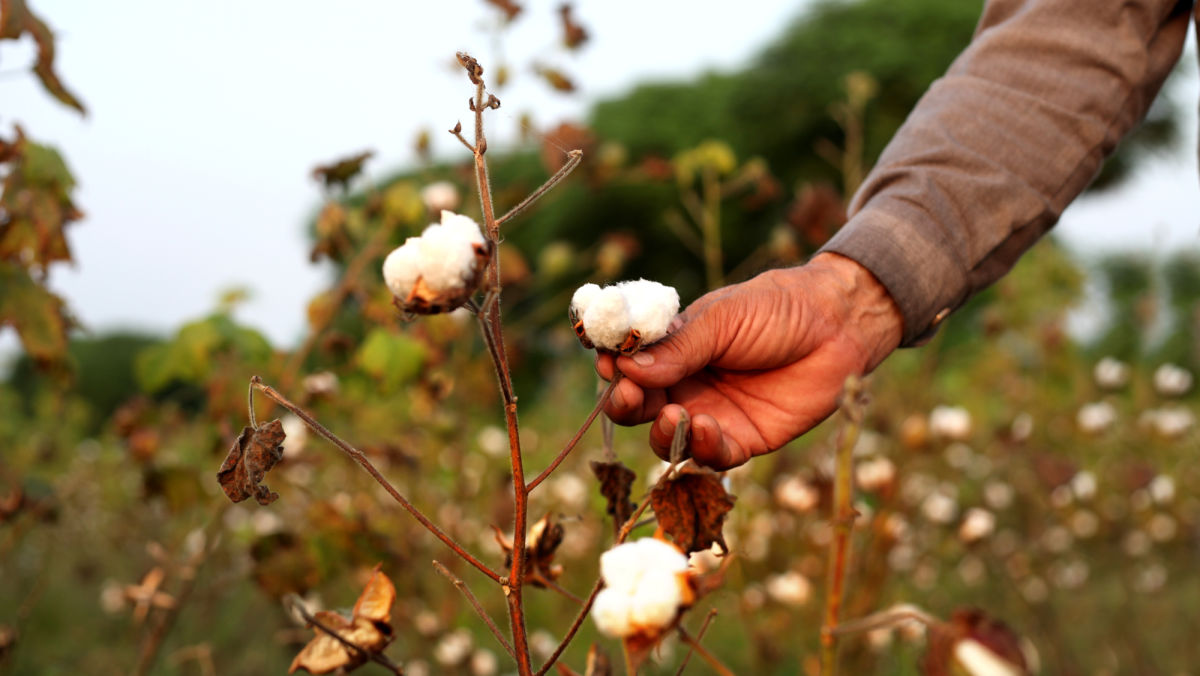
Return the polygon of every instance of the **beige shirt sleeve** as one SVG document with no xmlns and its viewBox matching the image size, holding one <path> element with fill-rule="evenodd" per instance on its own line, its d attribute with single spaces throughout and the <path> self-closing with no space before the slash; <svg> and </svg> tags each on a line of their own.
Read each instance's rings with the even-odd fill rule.
<svg viewBox="0 0 1200 676">
<path fill-rule="evenodd" d="M 994 0 L 987 3 L 972 43 L 928 90 L 883 153 L 851 203 L 849 222 L 822 248 L 852 258 L 871 270 L 892 295 L 905 318 L 903 345 L 918 344 L 934 332 L 938 321 L 1009 270 L 1020 255 L 1055 223 L 1066 206 L 1085 189 L 1120 139 L 1141 120 L 1181 52 L 1192 11 L 1192 0 Z"/>
</svg>

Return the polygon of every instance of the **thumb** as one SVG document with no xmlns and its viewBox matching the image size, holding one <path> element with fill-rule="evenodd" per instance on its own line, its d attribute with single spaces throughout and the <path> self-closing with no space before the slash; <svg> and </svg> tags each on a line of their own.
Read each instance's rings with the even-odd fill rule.
<svg viewBox="0 0 1200 676">
<path fill-rule="evenodd" d="M 645 388 L 666 388 L 674 385 L 684 378 L 702 369 L 712 361 L 720 351 L 720 337 L 722 333 L 718 316 L 725 313 L 714 311 L 712 304 L 706 304 L 697 310 L 695 305 L 673 320 L 667 338 L 629 357 L 622 356 L 617 361 L 617 365 L 624 375 Z"/>
</svg>

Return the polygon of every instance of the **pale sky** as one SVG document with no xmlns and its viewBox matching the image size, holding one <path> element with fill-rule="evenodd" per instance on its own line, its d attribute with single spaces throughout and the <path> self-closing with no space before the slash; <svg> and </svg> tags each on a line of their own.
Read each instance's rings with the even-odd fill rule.
<svg viewBox="0 0 1200 676">
<path fill-rule="evenodd" d="M 645 79 L 690 77 L 706 69 L 737 68 L 779 32 L 808 1 L 754 0 L 735 4 L 580 0 L 576 13 L 593 38 L 578 55 L 558 47 L 557 1 L 527 0 L 525 14 L 499 39 L 487 26 L 493 13 L 483 0 L 314 2 L 310 0 L 201 1 L 121 0 L 100 3 L 68 0 L 33 0 L 31 6 L 59 32 L 58 72 L 90 109 L 86 119 L 53 102 L 23 70 L 34 58 L 29 42 L 0 44 L 0 135 L 9 136 L 13 121 L 22 124 L 30 137 L 59 147 L 81 184 L 76 201 L 88 216 L 68 232 L 78 265 L 53 269 L 52 283 L 90 330 L 140 327 L 165 333 L 211 310 L 221 288 L 248 286 L 254 296 L 237 314 L 281 345 L 296 341 L 304 329 L 306 301 L 325 284 L 329 270 L 309 264 L 303 226 L 321 196 L 309 175 L 312 165 L 366 149 L 377 151 L 367 174 L 379 178 L 411 162 L 414 133 L 423 126 L 434 130 L 435 152 L 446 158 L 464 152 L 444 130 L 467 115 L 468 84 L 452 63 L 453 52 L 466 49 L 491 66 L 503 52 L 515 67 L 537 61 L 565 69 L 582 87 L 572 98 L 555 94 L 523 70 L 501 94 L 504 105 L 492 125 L 494 139 L 513 138 L 521 111 L 529 111 L 540 126 L 582 116 L 591 101 L 622 92 Z M 1188 112 L 1186 149 L 1143 170 L 1131 188 L 1076 204 L 1057 229 L 1068 242 L 1089 251 L 1148 247 L 1200 246 L 1200 193 L 1195 150 L 1197 83 L 1193 56 L 1177 95 Z M 16 345 L 10 330 L 0 337 L 0 353 Z"/>
</svg>

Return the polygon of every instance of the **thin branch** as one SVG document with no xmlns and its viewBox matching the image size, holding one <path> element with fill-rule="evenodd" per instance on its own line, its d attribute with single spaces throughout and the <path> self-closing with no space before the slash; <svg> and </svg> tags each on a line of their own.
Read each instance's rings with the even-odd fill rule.
<svg viewBox="0 0 1200 676">
<path fill-rule="evenodd" d="M 598 594 L 603 587 L 602 580 L 598 579 L 594 584 L 589 596 L 585 599 L 571 626 L 547 661 L 538 671 L 536 676 L 544 676 L 558 659 L 572 640 L 586 618 Z"/>
<path fill-rule="evenodd" d="M 708 663 L 713 670 L 721 676 L 734 676 L 734 673 L 706 648 L 702 646 L 698 639 L 694 639 L 681 627 L 677 627 L 677 632 L 683 642 L 687 645 L 697 654 Z"/>
<path fill-rule="evenodd" d="M 833 629 L 833 633 L 838 636 L 869 631 L 880 628 L 894 628 L 906 622 L 916 621 L 930 628 L 942 624 L 940 620 L 914 605 L 908 604 L 901 604 L 858 619 L 841 623 Z"/>
<path fill-rule="evenodd" d="M 623 375 L 618 371 L 614 375 L 608 386 L 600 395 L 593 409 L 576 433 L 567 443 L 548 467 L 526 485 L 525 490 L 530 493 L 551 474 L 577 445 L 609 400 L 618 383 L 619 383 Z"/>
<path fill-rule="evenodd" d="M 303 409 L 263 382 L 258 376 L 252 376 L 251 381 L 252 385 L 266 396 L 293 413 L 308 425 L 312 430 L 332 443 L 356 462 L 386 490 L 392 498 L 414 517 L 417 521 L 462 558 L 495 582 L 503 584 L 503 580 L 500 575 L 466 551 L 455 541 L 441 530 L 399 492 L 373 465 L 363 453 L 338 437 L 328 430 Z"/>
<path fill-rule="evenodd" d="M 837 672 L 837 636 L 834 631 L 838 624 L 850 553 L 849 541 L 854 519 L 856 514 L 852 506 L 853 488 L 853 450 L 858 438 L 863 415 L 862 390 L 861 380 L 855 376 L 849 376 L 845 383 L 841 407 L 846 419 L 838 443 L 836 461 L 832 523 L 834 538 L 829 551 L 827 594 L 825 600 L 825 616 L 820 636 L 822 660 L 821 676 L 835 676 Z"/>
<path fill-rule="evenodd" d="M 535 570 L 535 575 L 531 580 L 546 587 L 580 606 L 585 601 L 560 585 L 555 581 L 543 575 L 538 574 Z"/>
<path fill-rule="evenodd" d="M 515 653 L 511 645 L 466 584 L 456 576 L 443 564 L 435 560 L 433 564 L 436 570 L 451 581 L 453 585 L 462 592 L 479 616 L 485 623 L 494 636 L 509 655 L 516 659 Z"/>
<path fill-rule="evenodd" d="M 461 124 L 459 124 L 454 128 L 448 131 L 463 144 L 469 152 L 475 153 L 475 147 L 464 138 L 461 132 Z"/>
<path fill-rule="evenodd" d="M 716 608 L 711 608 L 709 612 L 706 616 L 695 638 L 697 644 L 701 641 L 711 622 L 717 613 Z M 690 647 L 689 651 L 684 657 L 676 673 L 676 676 L 682 676 L 687 665 L 695 649 Z"/>
<path fill-rule="evenodd" d="M 393 662 L 384 654 L 367 650 L 343 637 L 310 614 L 295 594 L 290 594 L 284 597 L 285 604 L 304 618 L 307 623 L 332 637 L 348 649 L 364 656 L 388 669 L 398 676 L 403 676 L 403 671 L 401 667 Z"/>
<path fill-rule="evenodd" d="M 498 227 L 525 210 L 569 175 L 581 162 L 583 155 L 582 149 L 568 150 L 568 161 L 552 176 L 537 189 L 496 221 Z"/>
</svg>

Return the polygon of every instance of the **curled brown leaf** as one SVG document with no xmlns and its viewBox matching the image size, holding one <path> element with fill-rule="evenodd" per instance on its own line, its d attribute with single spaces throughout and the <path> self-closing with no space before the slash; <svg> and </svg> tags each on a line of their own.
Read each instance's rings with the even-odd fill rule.
<svg viewBox="0 0 1200 676">
<path fill-rule="evenodd" d="M 675 545 L 687 554 L 708 549 L 716 542 L 724 552 L 728 552 L 722 533 L 724 521 L 735 500 L 723 487 L 720 476 L 714 472 L 688 465 L 674 476 L 659 482 L 651 492 L 651 503 L 661 530 Z"/>
<path fill-rule="evenodd" d="M 260 484 L 266 474 L 282 457 L 282 443 L 286 437 L 280 421 L 276 419 L 255 428 L 248 426 L 243 429 L 217 473 L 217 479 L 229 499 L 236 503 L 253 496 L 261 505 L 269 504 L 278 498 L 278 494 L 270 491 L 268 487 Z"/>
</svg>

